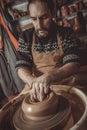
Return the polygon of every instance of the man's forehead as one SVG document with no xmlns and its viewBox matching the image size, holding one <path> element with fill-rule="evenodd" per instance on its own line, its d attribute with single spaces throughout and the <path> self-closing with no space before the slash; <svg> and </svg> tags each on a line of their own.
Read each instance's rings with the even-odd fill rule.
<svg viewBox="0 0 87 130">
<path fill-rule="evenodd" d="M 39 16 L 44 15 L 50 12 L 50 11 L 46 4 L 42 2 L 36 2 L 31 4 L 30 3 L 29 9 L 30 15 L 33 16 Z"/>
</svg>

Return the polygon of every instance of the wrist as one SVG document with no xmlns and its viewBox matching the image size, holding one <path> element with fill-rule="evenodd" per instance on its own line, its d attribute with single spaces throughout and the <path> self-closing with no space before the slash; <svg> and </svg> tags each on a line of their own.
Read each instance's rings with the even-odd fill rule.
<svg viewBox="0 0 87 130">
<path fill-rule="evenodd" d="M 57 71 L 51 71 L 49 72 L 48 73 L 48 74 L 50 78 L 51 83 L 59 82 L 61 79 L 61 74 L 59 77 Z"/>
<path fill-rule="evenodd" d="M 45 74 L 50 84 L 53 83 L 54 80 L 52 72 L 50 72 L 52 71 L 48 72 Z"/>
<path fill-rule="evenodd" d="M 26 85 L 27 83 L 30 88 L 35 78 L 32 76 L 27 76 L 26 80 L 25 81 Z"/>
</svg>

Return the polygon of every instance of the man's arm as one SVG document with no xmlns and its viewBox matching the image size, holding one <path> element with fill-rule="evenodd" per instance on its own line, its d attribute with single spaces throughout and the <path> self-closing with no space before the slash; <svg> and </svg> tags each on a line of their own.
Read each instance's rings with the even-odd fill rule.
<svg viewBox="0 0 87 130">
<path fill-rule="evenodd" d="M 18 49 L 16 55 L 16 66 L 15 67 L 17 71 L 18 75 L 22 81 L 30 86 L 31 86 L 31 83 L 33 79 L 32 72 L 32 65 L 33 63 L 31 50 L 31 46 L 32 40 L 31 42 L 32 38 L 33 31 L 34 30 L 30 29 L 25 31 L 20 35 L 18 42 Z"/>
<path fill-rule="evenodd" d="M 32 83 L 35 78 L 36 77 L 32 76 L 31 71 L 29 71 L 29 69 L 25 67 L 20 67 L 17 71 L 18 75 L 23 82 L 27 84 L 29 84 L 27 85 L 31 88 Z"/>
<path fill-rule="evenodd" d="M 48 72 L 48 76 L 50 76 L 51 80 L 52 83 L 61 81 L 62 80 L 78 72 L 79 68 L 79 67 L 76 63 L 72 62 L 70 63 L 68 63 L 64 65 L 58 69 L 54 70 L 55 71 Z"/>
<path fill-rule="evenodd" d="M 34 97 L 40 101 L 42 101 L 46 96 L 49 92 L 50 86 L 52 84 L 56 83 L 57 81 L 57 83 L 66 78 L 78 72 L 79 68 L 77 64 L 73 62 L 69 63 L 68 63 L 64 65 L 58 69 L 48 72 L 39 77 L 35 79 L 32 85 L 32 93 L 33 97 Z"/>
</svg>

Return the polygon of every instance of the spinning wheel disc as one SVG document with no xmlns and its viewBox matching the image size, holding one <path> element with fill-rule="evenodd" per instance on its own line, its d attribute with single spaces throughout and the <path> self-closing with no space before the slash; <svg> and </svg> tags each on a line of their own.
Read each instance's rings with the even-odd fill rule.
<svg viewBox="0 0 87 130">
<path fill-rule="evenodd" d="M 13 123 L 16 129 L 19 130 L 19 129 L 22 130 L 26 130 L 24 129 L 29 130 L 50 130 L 50 129 L 58 126 L 57 130 L 63 127 L 64 127 L 64 126 L 67 122 L 69 119 L 71 115 L 71 106 L 69 104 L 68 100 L 60 96 L 59 97 L 59 101 L 58 106 L 57 113 L 49 119 L 48 119 L 44 121 L 37 121 L 31 120 L 25 117 L 25 116 L 21 108 L 18 109 L 13 118 Z"/>
</svg>

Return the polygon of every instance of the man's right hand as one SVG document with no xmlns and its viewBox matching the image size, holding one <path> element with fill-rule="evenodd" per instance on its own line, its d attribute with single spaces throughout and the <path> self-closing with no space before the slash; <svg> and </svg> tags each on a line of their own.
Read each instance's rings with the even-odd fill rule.
<svg viewBox="0 0 87 130">
<path fill-rule="evenodd" d="M 45 99 L 49 93 L 50 89 L 50 79 L 51 79 L 47 73 L 45 74 L 44 74 L 41 76 L 37 78 L 36 78 L 33 80 L 31 90 L 30 89 L 31 99 L 32 101 L 36 100 L 37 101 L 41 101 Z"/>
</svg>

